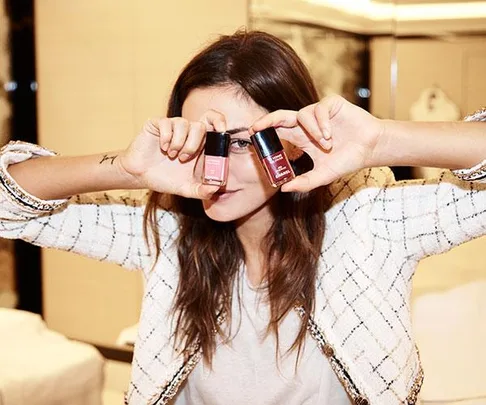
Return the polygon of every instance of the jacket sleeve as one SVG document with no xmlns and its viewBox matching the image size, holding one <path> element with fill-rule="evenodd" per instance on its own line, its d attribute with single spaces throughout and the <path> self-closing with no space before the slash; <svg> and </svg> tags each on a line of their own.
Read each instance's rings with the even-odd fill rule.
<svg viewBox="0 0 486 405">
<path fill-rule="evenodd" d="M 18 185 L 8 173 L 7 165 L 31 158 L 53 155 L 53 153 L 36 145 L 18 142 L 14 142 L 6 145 L 0 152 L 0 237 L 11 239 L 21 239 L 39 246 L 64 250 L 99 260 L 115 263 L 129 269 L 145 269 L 152 264 L 151 257 L 155 257 L 155 252 L 150 250 L 145 240 L 143 229 L 144 198 L 133 198 L 129 195 L 115 197 L 105 193 L 97 193 L 74 196 L 67 200 L 44 201 L 29 194 Z M 175 231 L 176 221 L 172 213 L 161 211 L 158 221 L 162 228 L 161 237 Z"/>
<path fill-rule="evenodd" d="M 395 182 L 391 181 L 385 185 L 377 194 L 374 200 L 370 218 L 370 227 L 374 237 L 386 245 L 388 250 L 396 256 L 418 261 L 425 257 L 445 252 L 458 245 L 486 234 L 486 184 L 476 181 L 465 181 L 458 178 L 449 171 L 444 171 L 437 180 L 419 180 Z"/>
<path fill-rule="evenodd" d="M 453 171 L 443 171 L 437 179 L 427 180 L 416 180 L 395 182 L 390 171 L 386 172 L 383 186 L 379 188 L 373 203 L 370 218 L 370 226 L 374 237 L 381 240 L 389 252 L 406 260 L 418 261 L 425 257 L 445 252 L 458 245 L 486 234 L 486 160 L 472 168 Z M 486 110 L 481 110 L 465 119 L 469 121 L 486 121 Z"/>
</svg>

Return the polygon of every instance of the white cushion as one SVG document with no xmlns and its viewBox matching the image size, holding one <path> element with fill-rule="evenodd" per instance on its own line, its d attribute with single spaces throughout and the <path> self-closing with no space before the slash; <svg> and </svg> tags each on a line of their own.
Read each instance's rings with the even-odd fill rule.
<svg viewBox="0 0 486 405">
<path fill-rule="evenodd" d="M 422 404 L 432 403 L 437 404 L 452 405 L 459 401 L 462 405 L 469 404 L 486 404 L 486 280 L 459 286 L 451 290 L 441 293 L 427 294 L 416 299 L 413 306 L 413 329 L 420 353 L 425 375 L 424 382 L 421 393 Z"/>
<path fill-rule="evenodd" d="M 40 316 L 23 311 L 11 310 L 1 310 L 0 315 L 0 395 L 3 405 L 101 405 L 103 382 L 103 370 L 104 360 L 100 353 L 92 346 L 88 344 L 69 340 L 64 336 L 47 328 Z"/>
<path fill-rule="evenodd" d="M 33 333 L 37 334 L 46 329 L 46 326 L 42 319 L 39 315 L 30 312 L 7 308 L 0 308 L 0 337 L 6 338 L 7 337 L 14 338 L 15 336 L 29 334 Z"/>
</svg>

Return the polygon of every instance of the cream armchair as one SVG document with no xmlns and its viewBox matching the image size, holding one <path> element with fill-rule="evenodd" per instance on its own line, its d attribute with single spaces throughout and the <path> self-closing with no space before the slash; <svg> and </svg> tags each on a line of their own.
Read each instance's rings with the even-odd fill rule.
<svg viewBox="0 0 486 405">
<path fill-rule="evenodd" d="M 72 341 L 59 333 L 49 330 L 39 315 L 13 309 L 0 308 L 0 405 L 102 405 L 103 373 L 104 360 L 100 353 L 92 346 L 84 343 Z"/>
<path fill-rule="evenodd" d="M 425 374 L 424 382 L 421 393 L 421 405 L 431 404 L 438 405 L 486 405 L 486 276 L 484 281 L 477 281 L 455 287 L 444 292 L 426 294 L 419 297 L 414 301 L 413 310 L 413 330 L 420 351 L 421 359 Z"/>
</svg>

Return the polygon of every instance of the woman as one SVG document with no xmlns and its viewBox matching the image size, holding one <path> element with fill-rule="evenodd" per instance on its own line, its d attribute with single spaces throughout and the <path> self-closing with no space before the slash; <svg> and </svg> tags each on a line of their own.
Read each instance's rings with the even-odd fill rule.
<svg viewBox="0 0 486 405">
<path fill-rule="evenodd" d="M 291 48 L 276 38 L 258 31 L 225 36 L 198 54 L 183 70 L 174 87 L 169 103 L 167 118 L 149 121 L 126 151 L 92 156 L 61 158 L 37 146 L 12 142 L 2 150 L 1 236 L 26 240 L 39 245 L 58 248 L 145 271 L 147 283 L 126 403 L 133 404 L 284 404 L 414 404 L 421 386 L 422 371 L 411 333 L 409 298 L 413 273 L 419 260 L 486 233 L 486 187 L 475 180 L 485 176 L 486 129 L 483 123 L 409 123 L 379 120 L 337 96 L 319 100 L 308 72 Z M 270 186 L 248 136 L 267 127 L 276 127 L 300 176 L 278 189 Z M 227 185 L 221 188 L 201 183 L 201 150 L 208 130 L 232 132 Z M 438 181 L 394 183 L 390 170 L 370 168 L 388 165 L 434 166 L 460 170 L 445 172 Z M 89 198 L 78 194 L 105 189 L 151 189 L 148 202 L 113 198 L 103 194 Z M 481 111 L 470 119 L 485 119 Z"/>
</svg>

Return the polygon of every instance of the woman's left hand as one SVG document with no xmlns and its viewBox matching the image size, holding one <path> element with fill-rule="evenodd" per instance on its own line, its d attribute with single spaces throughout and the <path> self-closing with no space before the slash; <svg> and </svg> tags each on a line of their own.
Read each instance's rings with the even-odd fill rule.
<svg viewBox="0 0 486 405">
<path fill-rule="evenodd" d="M 256 121 L 250 129 L 250 134 L 271 127 L 275 127 L 280 137 L 301 149 L 311 157 L 314 163 L 314 169 L 298 177 L 282 186 L 282 191 L 296 191 L 305 192 L 330 183 L 345 175 L 366 167 L 373 167 L 380 139 L 384 130 L 383 121 L 373 116 L 359 107 L 347 101 L 342 96 L 329 96 L 314 104 L 307 106 L 299 111 L 279 110 L 268 114 Z"/>
</svg>

